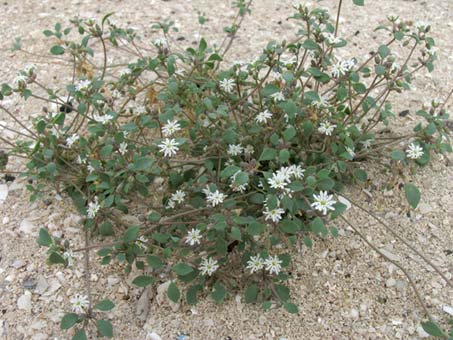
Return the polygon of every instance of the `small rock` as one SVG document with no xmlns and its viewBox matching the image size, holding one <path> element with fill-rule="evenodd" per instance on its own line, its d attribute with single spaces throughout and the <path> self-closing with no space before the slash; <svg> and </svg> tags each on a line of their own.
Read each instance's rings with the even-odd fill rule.
<svg viewBox="0 0 453 340">
<path fill-rule="evenodd" d="M 3 201 L 5 201 L 8 195 L 8 186 L 5 184 L 0 184 L 0 202 Z"/>
<path fill-rule="evenodd" d="M 388 287 L 392 287 L 396 285 L 396 280 L 393 278 L 389 278 L 386 282 L 386 286 Z"/>
<path fill-rule="evenodd" d="M 30 312 L 32 307 L 31 302 L 31 296 L 32 296 L 31 292 L 27 291 L 25 291 L 25 292 L 17 301 L 17 305 L 19 309 L 28 311 L 29 312 Z"/>
<path fill-rule="evenodd" d="M 359 315 L 359 311 L 358 310 L 353 308 L 352 310 L 351 308 L 350 314 L 353 319 L 358 319 Z"/>
<path fill-rule="evenodd" d="M 22 285 L 24 289 L 27 289 L 32 290 L 36 288 L 37 284 L 36 280 L 32 277 L 29 277 L 25 278 Z"/>
<path fill-rule="evenodd" d="M 421 203 L 419 206 L 419 210 L 421 214 L 427 214 L 431 212 L 432 212 L 433 209 L 429 204 L 425 203 Z"/>
<path fill-rule="evenodd" d="M 404 110 L 400 112 L 399 111 L 399 116 L 402 117 L 408 116 L 407 115 L 411 112 L 408 110 Z"/>
<path fill-rule="evenodd" d="M 37 277 L 36 284 L 35 292 L 40 295 L 41 295 L 46 291 L 49 286 L 48 282 L 47 281 L 42 274 Z"/>
<path fill-rule="evenodd" d="M 19 228 L 20 231 L 26 234 L 30 234 L 34 232 L 36 228 L 34 224 L 34 223 L 27 219 L 25 219 L 21 221 Z"/>
<path fill-rule="evenodd" d="M 148 340 L 162 340 L 160 336 L 156 333 L 155 332 L 151 332 L 150 334 L 149 332 L 146 338 Z"/>
<path fill-rule="evenodd" d="M 25 262 L 19 259 L 20 260 L 16 260 L 12 263 L 12 267 L 16 269 L 18 269 L 23 268 L 26 264 Z"/>
<path fill-rule="evenodd" d="M 449 315 L 453 315 L 453 307 L 445 305 L 445 306 L 442 307 L 443 311 L 449 314 Z"/>
</svg>

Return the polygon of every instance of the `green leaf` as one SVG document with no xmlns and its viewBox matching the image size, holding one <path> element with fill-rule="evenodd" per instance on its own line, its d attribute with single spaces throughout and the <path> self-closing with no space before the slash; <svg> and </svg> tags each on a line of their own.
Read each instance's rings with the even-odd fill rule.
<svg viewBox="0 0 453 340">
<path fill-rule="evenodd" d="M 223 285 L 219 282 L 216 282 L 214 285 L 214 290 L 211 294 L 212 299 L 217 303 L 221 303 L 225 299 L 227 291 Z"/>
<path fill-rule="evenodd" d="M 274 286 L 278 296 L 282 302 L 285 302 L 289 300 L 290 296 L 290 291 L 288 287 L 281 285 L 279 285 L 275 284 Z"/>
<path fill-rule="evenodd" d="M 161 259 L 158 257 L 153 255 L 149 255 L 148 257 L 147 255 L 147 262 L 151 268 L 152 267 L 154 269 L 159 269 L 163 267 L 163 263 Z"/>
<path fill-rule="evenodd" d="M 311 230 L 316 234 L 320 234 L 325 237 L 328 233 L 328 231 L 323 221 L 320 217 L 316 217 L 311 223 Z"/>
<path fill-rule="evenodd" d="M 112 324 L 109 321 L 105 320 L 97 320 L 96 323 L 97 328 L 100 334 L 105 337 L 112 338 L 113 336 L 113 328 Z"/>
<path fill-rule="evenodd" d="M 126 230 L 123 237 L 123 241 L 127 243 L 127 242 L 131 242 L 136 240 L 138 236 L 140 229 L 140 227 L 138 226 L 133 226 L 135 227 L 131 227 Z"/>
<path fill-rule="evenodd" d="M 360 6 L 364 6 L 364 0 L 353 0 L 353 3 L 356 5 Z"/>
<path fill-rule="evenodd" d="M 177 286 L 174 282 L 171 282 L 169 286 L 168 285 L 167 294 L 168 298 L 175 303 L 178 303 L 179 300 L 181 295 L 179 290 Z"/>
<path fill-rule="evenodd" d="M 283 304 L 283 306 L 289 313 L 296 314 L 299 312 L 297 305 L 294 304 L 289 302 L 287 302 Z"/>
<path fill-rule="evenodd" d="M 114 308 L 115 306 L 115 304 L 111 301 L 107 299 L 105 300 L 103 300 L 97 303 L 94 308 L 99 310 L 102 311 L 108 311 Z"/>
<path fill-rule="evenodd" d="M 390 155 L 393 160 L 399 160 L 397 161 L 403 160 L 405 159 L 405 155 L 404 151 L 400 150 L 393 150 Z"/>
<path fill-rule="evenodd" d="M 272 302 L 270 301 L 264 301 L 261 306 L 264 311 L 266 311 L 270 309 L 272 305 Z"/>
<path fill-rule="evenodd" d="M 277 155 L 277 151 L 274 149 L 265 147 L 263 151 L 260 156 L 259 161 L 262 161 L 271 160 L 275 159 Z"/>
<path fill-rule="evenodd" d="M 190 266 L 184 263 L 179 263 L 172 267 L 174 272 L 178 275 L 183 276 L 187 275 L 193 271 L 193 268 Z"/>
<path fill-rule="evenodd" d="M 258 222 L 253 222 L 247 226 L 247 231 L 251 236 L 259 235 L 264 231 L 265 227 L 265 225 Z"/>
<path fill-rule="evenodd" d="M 300 230 L 299 225 L 296 221 L 292 220 L 285 219 L 279 223 L 279 226 L 280 228 L 284 233 L 293 234 L 297 233 Z"/>
<path fill-rule="evenodd" d="M 308 40 L 305 40 L 302 46 L 306 49 L 311 50 L 315 50 L 319 47 L 317 43 L 310 39 L 306 39 Z"/>
<path fill-rule="evenodd" d="M 72 340 L 87 340 L 87 338 L 86 333 L 84 329 L 81 329 L 77 331 L 72 338 Z"/>
<path fill-rule="evenodd" d="M 48 259 L 50 264 L 66 264 L 66 260 L 57 252 L 53 251 L 49 256 L 49 258 Z"/>
<path fill-rule="evenodd" d="M 60 55 L 64 54 L 65 50 L 62 46 L 56 45 L 54 45 L 50 50 L 51 54 L 56 55 Z"/>
<path fill-rule="evenodd" d="M 189 288 L 186 293 L 186 300 L 189 305 L 194 305 L 196 304 L 198 300 L 197 297 L 198 291 L 200 291 L 202 289 L 200 285 L 194 285 Z"/>
<path fill-rule="evenodd" d="M 283 133 L 283 138 L 284 136 L 285 141 L 291 141 L 296 135 L 296 130 L 293 126 L 289 126 Z"/>
<path fill-rule="evenodd" d="M 247 288 L 245 292 L 245 302 L 248 303 L 253 303 L 257 301 L 258 292 L 258 288 L 256 284 L 253 284 L 248 287 Z"/>
<path fill-rule="evenodd" d="M 437 324 L 431 321 L 426 321 L 428 322 L 423 322 L 421 323 L 424 331 L 430 335 L 437 337 L 441 337 L 442 338 L 446 336 L 445 334 L 440 328 Z"/>
<path fill-rule="evenodd" d="M 37 243 L 41 246 L 49 247 L 52 243 L 52 239 L 47 229 L 41 228 L 39 232 L 39 235 Z"/>
<path fill-rule="evenodd" d="M 406 183 L 404 187 L 405 191 L 405 195 L 411 207 L 415 209 L 418 205 L 420 200 L 420 192 L 418 188 L 414 185 L 410 183 Z"/>
<path fill-rule="evenodd" d="M 358 180 L 362 182 L 366 182 L 368 178 L 367 175 L 366 171 L 365 171 L 361 169 L 357 168 L 353 170 L 354 176 L 357 180 Z"/>
<path fill-rule="evenodd" d="M 388 45 L 382 45 L 378 48 L 378 52 L 381 57 L 384 58 L 390 54 L 390 49 L 386 46 Z"/>
<path fill-rule="evenodd" d="M 79 316 L 77 314 L 73 313 L 67 313 L 69 314 L 65 314 L 61 321 L 60 325 L 61 329 L 67 330 L 74 326 L 78 321 L 79 320 Z"/>
<path fill-rule="evenodd" d="M 141 287 L 145 287 L 151 284 L 155 281 L 154 278 L 153 278 L 149 276 L 143 275 L 135 278 L 132 282 L 135 285 Z"/>
</svg>

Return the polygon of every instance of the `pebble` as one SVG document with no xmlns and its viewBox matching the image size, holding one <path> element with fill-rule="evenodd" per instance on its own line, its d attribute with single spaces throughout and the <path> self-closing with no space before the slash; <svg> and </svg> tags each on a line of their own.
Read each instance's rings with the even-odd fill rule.
<svg viewBox="0 0 453 340">
<path fill-rule="evenodd" d="M 151 332 L 150 334 L 149 332 L 146 338 L 148 340 L 162 340 L 160 336 L 156 333 L 155 332 Z"/>
<path fill-rule="evenodd" d="M 19 298 L 17 301 L 17 307 L 22 310 L 26 310 L 27 312 L 31 312 L 32 305 L 31 303 L 31 299 L 32 295 L 30 291 L 25 291 L 23 295 L 19 297 Z"/>
<path fill-rule="evenodd" d="M 424 203 L 420 203 L 419 205 L 419 209 L 420 213 L 425 214 L 427 214 L 433 211 L 433 209 L 430 204 Z"/>
<path fill-rule="evenodd" d="M 2 203 L 2 201 L 5 201 L 8 195 L 8 186 L 5 184 L 0 184 L 0 203 Z"/>
<path fill-rule="evenodd" d="M 35 231 L 36 227 L 34 223 L 28 219 L 25 219 L 21 221 L 19 228 L 20 231 L 26 234 L 31 234 Z"/>
<path fill-rule="evenodd" d="M 38 275 L 37 279 L 36 280 L 36 285 L 35 292 L 40 295 L 41 295 L 46 291 L 49 286 L 48 282 L 47 281 L 44 277 L 43 275 Z"/>
<path fill-rule="evenodd" d="M 445 306 L 442 307 L 442 310 L 450 315 L 452 315 L 453 317 L 453 307 L 445 305 Z"/>
<path fill-rule="evenodd" d="M 386 286 L 388 287 L 392 287 L 396 285 L 396 280 L 393 278 L 389 278 L 386 282 Z"/>
</svg>

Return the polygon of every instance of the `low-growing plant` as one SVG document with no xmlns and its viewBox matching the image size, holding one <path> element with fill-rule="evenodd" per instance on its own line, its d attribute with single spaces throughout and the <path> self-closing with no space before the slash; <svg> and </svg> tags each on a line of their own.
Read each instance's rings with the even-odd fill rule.
<svg viewBox="0 0 453 340">
<path fill-rule="evenodd" d="M 432 71 L 437 52 L 430 25 L 423 23 L 412 24 L 394 16 L 388 16 L 388 25 L 377 27 L 388 32 L 388 40 L 365 60 L 357 57 L 340 58 L 338 50 L 346 46 L 346 40 L 338 35 L 341 0 L 336 19 L 332 20 L 327 10 L 299 5 L 291 19 L 299 26 L 293 41 L 270 41 L 254 61 L 225 64 L 224 59 L 234 42 L 238 29 L 250 10 L 251 1 L 237 0 L 238 14 L 233 24 L 225 29 L 226 37 L 220 45 L 211 45 L 202 37 L 195 47 L 183 49 L 172 39 L 173 21 L 153 24 L 160 37 L 151 43 L 142 40 L 134 30 L 114 25 L 109 14 L 99 23 L 92 20 L 71 20 L 72 28 L 64 28 L 59 24 L 43 33 L 53 41 L 50 54 L 71 62 L 70 83 L 55 89 L 41 82 L 34 65 L 19 72 L 13 84 L 2 84 L 0 99 L 15 95 L 49 104 L 29 128 L 5 104 L 0 106 L 22 129 L 3 126 L 18 133 L 18 141 L 1 140 L 7 145 L 4 156 L 28 158 L 25 174 L 30 180 L 31 200 L 38 199 L 50 187 L 71 197 L 83 219 L 86 246 L 76 250 L 71 241 L 52 236 L 46 229 L 40 229 L 38 243 L 48 249 L 48 263 L 69 266 L 75 252 L 85 252 L 86 274 L 89 279 L 90 250 L 96 250 L 102 264 L 120 263 L 127 274 L 135 268 L 144 272 L 132 281 L 140 288 L 156 284 L 160 273 L 171 267 L 174 281 L 168 286 L 168 297 L 175 302 L 180 301 L 183 289 L 187 304 L 195 304 L 199 296 L 208 294 L 219 304 L 232 292 L 242 289 L 247 303 L 260 303 L 264 311 L 279 305 L 291 313 L 299 312 L 287 286 L 293 246 L 301 241 L 310 248 L 315 237 L 336 236 L 338 232 L 331 221 L 337 218 L 348 224 L 371 246 L 384 257 L 343 214 L 347 202 L 360 209 L 366 209 L 345 194 L 344 189 L 368 181 L 367 160 L 386 168 L 425 166 L 435 152 L 451 152 L 445 103 L 434 99 L 429 108 L 416 111 L 419 118 L 412 132 L 399 134 L 390 129 L 393 116 L 391 98 L 409 89 L 414 73 L 424 70 Z M 65 315 L 61 323 L 63 329 L 76 328 L 74 339 L 86 339 L 89 322 L 95 319 L 99 335 L 113 337 L 112 325 L 95 313 L 112 309 L 115 305 L 107 299 L 94 304 L 89 290 L 72 299 L 73 312 Z M 413 183 L 405 183 L 404 190 L 410 206 L 416 209 L 421 193 Z M 370 214 L 418 254 L 445 279 L 442 273 L 426 258 L 375 215 Z M 128 56 L 128 64 L 111 64 L 110 55 Z M 403 266 L 394 262 L 405 273 L 416 292 L 416 287 Z M 432 319 L 417 292 L 427 317 Z M 200 16 L 200 24 L 205 24 L 207 18 Z M 14 49 L 22 49 L 18 39 Z"/>
</svg>

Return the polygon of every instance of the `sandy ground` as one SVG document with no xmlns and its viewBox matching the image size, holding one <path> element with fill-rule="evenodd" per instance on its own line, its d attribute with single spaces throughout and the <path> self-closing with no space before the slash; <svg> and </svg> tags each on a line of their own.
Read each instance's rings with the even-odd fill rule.
<svg viewBox="0 0 453 340">
<path fill-rule="evenodd" d="M 300 315 L 289 315 L 281 309 L 263 313 L 259 307 L 246 305 L 233 295 L 225 304 L 218 306 L 208 299 L 204 299 L 194 308 L 184 305 L 174 312 L 167 303 L 158 304 L 154 296 L 150 301 L 150 312 L 144 323 L 135 317 L 135 305 L 142 292 L 129 284 L 130 278 L 125 277 L 113 266 L 105 268 L 95 267 L 91 278 L 96 296 L 112 299 L 118 306 L 108 315 L 115 325 L 115 339 L 131 340 L 144 339 L 150 330 L 160 334 L 163 340 L 174 339 L 182 332 L 194 340 L 229 339 L 237 340 L 304 339 L 417 339 L 424 336 L 418 329 L 422 312 L 404 276 L 394 267 L 377 256 L 349 229 L 339 223 L 340 235 L 337 239 L 316 240 L 312 250 L 302 247 L 296 255 L 291 283 L 294 299 L 300 306 Z M 74 271 L 44 265 L 45 253 L 36 244 L 36 231 L 43 226 L 81 245 L 81 237 L 77 228 L 77 216 L 66 198 L 51 193 L 45 202 L 29 203 L 24 179 L 7 182 L 8 196 L 0 204 L 0 338 L 11 340 L 69 339 L 69 334 L 60 332 L 58 323 L 63 312 L 69 309 L 69 298 L 83 289 L 83 261 L 79 260 Z M 43 59 L 9 50 L 12 40 L 20 36 L 25 49 L 46 54 L 48 47 L 41 32 L 58 21 L 66 25 L 71 17 L 98 18 L 109 12 L 116 12 L 114 22 L 145 30 L 144 41 L 151 39 L 150 26 L 153 21 L 169 18 L 175 19 L 181 31 L 174 37 L 184 37 L 183 44 L 195 43 L 198 34 L 219 41 L 222 36 L 222 28 L 235 16 L 228 1 L 152 0 L 61 0 L 1 0 L 0 8 L 0 81 L 11 81 L 15 72 L 29 62 L 37 62 L 39 77 L 45 82 L 57 82 L 52 71 L 59 69 L 42 63 Z M 416 212 L 409 212 L 402 193 L 391 173 L 376 172 L 366 189 L 372 196 L 366 194 L 359 188 L 352 192 L 353 196 L 375 211 L 430 258 L 449 278 L 453 272 L 452 194 L 453 170 L 444 157 L 436 157 L 432 165 L 406 174 L 406 180 L 415 182 L 422 190 L 422 201 Z M 361 8 L 351 6 L 352 1 L 345 1 L 340 30 L 341 35 L 351 39 L 352 50 L 347 52 L 362 58 L 379 45 L 383 34 L 371 31 L 385 20 L 385 14 L 395 13 L 407 18 L 432 22 L 440 58 L 434 73 L 418 75 L 412 92 L 404 94 L 395 101 L 395 112 L 409 108 L 411 115 L 395 119 L 401 131 L 409 130 L 414 124 L 414 112 L 428 99 L 445 95 L 453 85 L 452 66 L 453 0 L 380 0 Z M 348 217 L 380 248 L 406 265 L 411 272 L 431 312 L 444 324 L 449 317 L 441 308 L 453 305 L 453 290 L 431 271 L 426 269 L 423 262 L 366 215 L 351 208 Z M 296 28 L 287 18 L 291 12 L 292 1 L 256 0 L 252 16 L 248 17 L 229 56 L 230 60 L 253 58 L 256 50 L 262 48 L 268 40 L 291 37 Z M 7 104 L 15 108 L 23 119 L 28 120 L 40 112 L 41 106 L 14 100 Z M 205 12 L 209 20 L 207 28 L 200 29 L 197 23 L 197 11 Z M 8 168 L 13 171 L 21 169 L 23 162 L 14 159 Z M 337 1 L 320 2 L 334 11 Z M 6 131 L 1 131 L 3 137 L 12 138 Z M 59 71 L 55 75 L 60 78 L 66 76 Z"/>
</svg>

